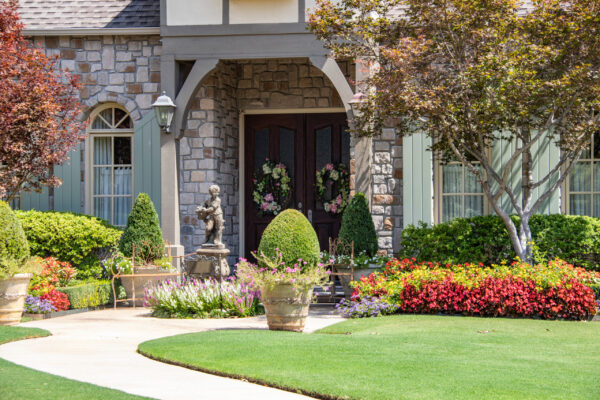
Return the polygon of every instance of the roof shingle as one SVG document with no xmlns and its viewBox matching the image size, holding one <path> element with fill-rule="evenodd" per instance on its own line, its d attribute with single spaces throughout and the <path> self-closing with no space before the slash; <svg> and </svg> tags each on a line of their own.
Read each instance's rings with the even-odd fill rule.
<svg viewBox="0 0 600 400">
<path fill-rule="evenodd" d="M 20 0 L 19 12 L 27 30 L 46 30 L 68 28 L 147 28 L 160 27 L 160 0 Z"/>
</svg>

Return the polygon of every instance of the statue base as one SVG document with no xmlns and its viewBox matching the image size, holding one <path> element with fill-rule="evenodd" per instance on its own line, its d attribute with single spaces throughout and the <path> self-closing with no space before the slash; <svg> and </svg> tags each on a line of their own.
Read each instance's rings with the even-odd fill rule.
<svg viewBox="0 0 600 400">
<path fill-rule="evenodd" d="M 230 269 L 226 257 L 231 253 L 223 244 L 214 245 L 214 244 L 205 245 L 195 251 L 198 256 L 197 260 L 190 261 L 190 266 L 188 270 L 188 275 L 193 277 L 202 278 L 214 277 L 218 279 L 229 275 Z"/>
</svg>

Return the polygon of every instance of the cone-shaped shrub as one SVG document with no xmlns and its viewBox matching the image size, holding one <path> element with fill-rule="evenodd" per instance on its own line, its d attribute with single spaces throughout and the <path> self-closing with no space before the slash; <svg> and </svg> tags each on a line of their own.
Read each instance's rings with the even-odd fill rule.
<svg viewBox="0 0 600 400">
<path fill-rule="evenodd" d="M 293 265 L 299 259 L 306 261 L 309 265 L 314 266 L 319 262 L 320 250 L 319 244 L 316 233 L 312 226 L 305 216 L 297 210 L 291 209 L 287 209 L 276 216 L 266 228 L 261 239 L 258 250 L 258 254 L 263 254 L 271 258 L 275 258 L 278 253 L 277 248 L 283 255 L 283 261 L 289 265 Z"/>
<path fill-rule="evenodd" d="M 140 193 L 137 198 L 129 215 L 126 227 L 120 241 L 120 251 L 127 257 L 131 257 L 133 245 L 135 245 L 135 254 L 137 263 L 149 263 L 161 257 L 164 251 L 164 245 L 158 215 L 150 198 L 146 193 Z"/>
<path fill-rule="evenodd" d="M 338 236 L 347 243 L 354 242 L 354 249 L 356 255 L 364 250 L 369 256 L 373 256 L 377 253 L 378 247 L 377 236 L 371 214 L 369 210 L 367 199 L 363 193 L 356 193 L 348 206 L 344 211 L 343 215 L 341 228 Z"/>
<path fill-rule="evenodd" d="M 8 204 L 4 201 L 0 201 L 0 262 L 5 261 L 20 263 L 26 262 L 30 255 L 30 251 L 28 242 L 21 224 L 19 220 Z"/>
</svg>

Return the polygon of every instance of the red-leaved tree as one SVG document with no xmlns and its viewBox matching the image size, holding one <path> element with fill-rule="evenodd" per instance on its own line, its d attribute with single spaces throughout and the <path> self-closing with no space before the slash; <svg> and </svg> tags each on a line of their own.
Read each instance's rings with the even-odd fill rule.
<svg viewBox="0 0 600 400">
<path fill-rule="evenodd" d="M 53 187 L 61 184 L 60 180 L 53 173 L 53 166 L 65 162 L 69 152 L 82 138 L 84 123 L 77 118 L 82 111 L 78 98 L 79 83 L 77 77 L 59 69 L 55 58 L 47 57 L 41 49 L 37 49 L 22 36 L 23 25 L 17 12 L 17 0 L 7 0 L 0 3 L 0 199 L 11 200 L 21 191 L 38 191 L 45 185 Z"/>
</svg>

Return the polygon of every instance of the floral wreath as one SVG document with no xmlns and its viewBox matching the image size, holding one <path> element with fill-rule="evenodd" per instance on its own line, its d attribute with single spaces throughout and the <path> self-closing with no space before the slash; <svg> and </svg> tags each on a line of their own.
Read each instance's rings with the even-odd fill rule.
<svg viewBox="0 0 600 400">
<path fill-rule="evenodd" d="M 318 200 L 322 202 L 325 211 L 334 214 L 341 214 L 348 203 L 350 189 L 349 186 L 349 174 L 345 164 L 340 164 L 336 166 L 328 162 L 322 169 L 316 171 L 316 193 Z"/>
<path fill-rule="evenodd" d="M 287 167 L 282 163 L 277 163 L 267 158 L 259 171 L 255 173 L 253 181 L 254 187 L 252 195 L 254 202 L 262 213 L 277 215 L 281 210 L 286 208 L 291 198 L 291 179 L 288 174 Z"/>
</svg>

